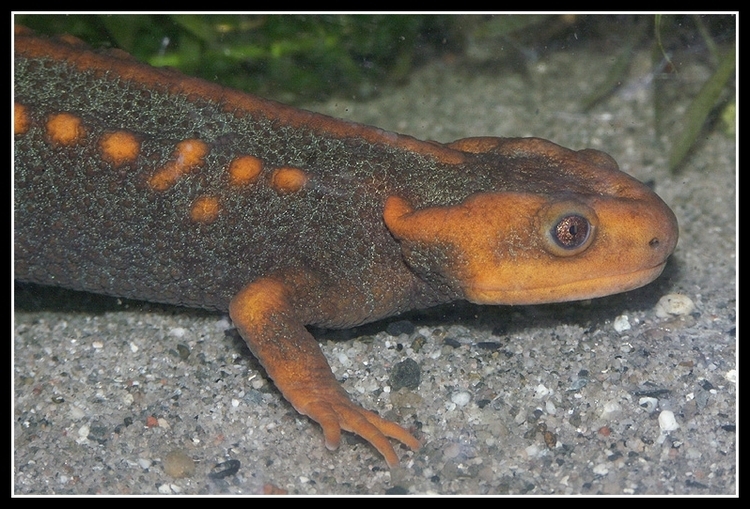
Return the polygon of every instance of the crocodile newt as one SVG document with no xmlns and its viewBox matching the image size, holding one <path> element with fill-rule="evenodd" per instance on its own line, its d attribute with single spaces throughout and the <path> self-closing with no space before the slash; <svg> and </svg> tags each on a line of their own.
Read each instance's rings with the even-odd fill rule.
<svg viewBox="0 0 750 509">
<path fill-rule="evenodd" d="M 73 37 L 43 38 L 22 27 L 15 33 L 14 117 L 14 259 L 15 279 L 129 298 L 225 311 L 282 394 L 296 410 L 321 424 L 327 448 L 337 448 L 342 429 L 363 436 L 394 466 L 399 462 L 389 437 L 417 450 L 421 443 L 406 429 L 356 405 L 337 382 L 307 325 L 343 329 L 410 310 L 461 299 L 482 304 L 536 304 L 594 298 L 637 288 L 657 278 L 678 242 L 676 216 L 652 190 L 620 170 L 610 155 L 591 149 L 573 151 L 538 138 L 469 138 L 442 145 L 293 108 L 178 73 L 141 64 L 120 50 L 95 51 Z"/>
</svg>

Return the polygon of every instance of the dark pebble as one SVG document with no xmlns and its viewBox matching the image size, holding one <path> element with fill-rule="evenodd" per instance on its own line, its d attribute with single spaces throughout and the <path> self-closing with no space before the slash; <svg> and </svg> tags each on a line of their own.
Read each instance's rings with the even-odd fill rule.
<svg viewBox="0 0 750 509">
<path fill-rule="evenodd" d="M 233 459 L 215 465 L 209 474 L 209 477 L 213 479 L 222 479 L 229 476 L 234 475 L 238 472 L 241 466 L 241 461 Z"/>
<path fill-rule="evenodd" d="M 387 489 L 385 493 L 387 495 L 404 495 L 408 494 L 408 490 L 403 487 L 399 486 L 394 486 L 394 487 Z"/>
<path fill-rule="evenodd" d="M 400 321 L 393 322 L 388 325 L 386 329 L 387 333 L 393 336 L 397 336 L 401 334 L 405 334 L 409 335 L 413 333 L 415 329 L 415 327 L 413 323 L 407 320 L 398 320 Z"/>
<path fill-rule="evenodd" d="M 459 348 L 461 345 L 461 343 L 455 339 L 446 337 L 444 341 L 446 345 L 450 346 L 453 348 Z"/>
<path fill-rule="evenodd" d="M 411 390 L 417 389 L 421 380 L 421 370 L 417 362 L 411 359 L 406 359 L 393 367 L 390 377 L 389 382 L 393 391 L 398 391 L 400 388 L 405 387 Z"/>
<path fill-rule="evenodd" d="M 498 350 L 502 347 L 501 343 L 497 342 L 478 342 L 476 346 L 480 349 L 494 351 L 494 350 Z"/>
</svg>

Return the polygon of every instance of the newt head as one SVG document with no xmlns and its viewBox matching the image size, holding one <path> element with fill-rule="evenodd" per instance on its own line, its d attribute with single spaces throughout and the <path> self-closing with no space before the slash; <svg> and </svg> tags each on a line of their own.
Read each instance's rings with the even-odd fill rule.
<svg viewBox="0 0 750 509">
<path fill-rule="evenodd" d="M 448 206 L 430 206 L 416 210 L 402 197 L 390 196 L 384 206 L 384 223 L 400 244 L 405 261 L 427 283 L 446 285 L 469 301 L 480 304 L 536 304 L 586 299 L 618 293 L 641 287 L 660 275 L 677 242 L 678 227 L 675 215 L 663 201 L 645 185 L 619 170 L 615 161 L 604 153 L 589 149 L 575 152 L 540 139 L 479 138 L 455 141 L 450 147 L 492 158 L 499 172 L 508 172 L 503 178 L 504 188 L 470 195 L 460 204 Z"/>
</svg>

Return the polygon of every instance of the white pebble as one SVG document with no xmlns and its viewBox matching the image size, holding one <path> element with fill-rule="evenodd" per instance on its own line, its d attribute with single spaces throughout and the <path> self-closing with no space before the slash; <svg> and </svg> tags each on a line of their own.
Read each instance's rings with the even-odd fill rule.
<svg viewBox="0 0 750 509">
<path fill-rule="evenodd" d="M 679 428 L 679 426 L 672 411 L 664 410 L 659 415 L 658 419 L 660 427 L 662 431 L 673 431 Z"/>
<path fill-rule="evenodd" d="M 552 391 L 542 384 L 540 384 L 535 387 L 534 392 L 535 390 L 534 398 L 539 399 L 548 396 Z"/>
<path fill-rule="evenodd" d="M 669 294 L 662 297 L 655 306 L 655 312 L 658 317 L 663 319 L 674 316 L 682 316 L 690 314 L 694 310 L 695 306 L 693 302 L 688 296 L 680 294 Z"/>
<path fill-rule="evenodd" d="M 185 328 L 180 327 L 176 327 L 169 330 L 168 335 L 177 338 L 181 338 L 185 336 L 187 332 Z"/>
<path fill-rule="evenodd" d="M 542 456 L 543 450 L 538 447 L 538 446 L 534 444 L 529 446 L 524 449 L 524 451 L 529 458 L 533 458 L 535 457 Z"/>
<path fill-rule="evenodd" d="M 90 430 L 89 426 L 88 425 L 84 425 L 79 428 L 77 433 L 79 437 L 84 438 L 88 437 Z"/>
<path fill-rule="evenodd" d="M 649 414 L 655 411 L 658 404 L 658 399 L 651 397 L 643 397 L 639 399 L 639 406 L 644 407 Z"/>
<path fill-rule="evenodd" d="M 621 405 L 615 401 L 609 401 L 604 404 L 602 411 L 600 415 L 602 418 L 607 419 L 611 418 L 613 415 L 619 413 L 622 409 Z"/>
<path fill-rule="evenodd" d="M 616 317 L 614 321 L 613 326 L 616 332 L 620 333 L 627 330 L 631 330 L 631 324 L 630 326 L 628 315 L 621 315 Z"/>
<path fill-rule="evenodd" d="M 470 399 L 470 393 L 463 391 L 461 392 L 453 393 L 450 400 L 458 406 L 462 407 L 469 403 Z"/>
<path fill-rule="evenodd" d="M 223 317 L 221 318 L 215 322 L 214 326 L 215 326 L 216 330 L 223 331 L 228 329 L 232 326 L 230 321 L 228 317 Z"/>
<path fill-rule="evenodd" d="M 593 473 L 597 475 L 602 476 L 606 475 L 609 471 L 606 465 L 602 463 L 596 465 L 593 469 Z"/>
</svg>

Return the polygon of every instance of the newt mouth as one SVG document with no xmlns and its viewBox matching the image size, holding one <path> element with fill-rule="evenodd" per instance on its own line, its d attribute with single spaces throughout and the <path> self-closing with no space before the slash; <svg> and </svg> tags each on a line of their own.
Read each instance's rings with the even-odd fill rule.
<svg viewBox="0 0 750 509">
<path fill-rule="evenodd" d="M 527 305 L 574 301 L 591 299 L 625 292 L 639 288 L 648 284 L 657 278 L 663 271 L 666 265 L 666 260 L 658 265 L 626 273 L 602 276 L 568 283 L 517 289 L 492 287 L 492 285 L 472 285 L 465 288 L 466 299 L 477 304 L 514 305 Z"/>
</svg>

